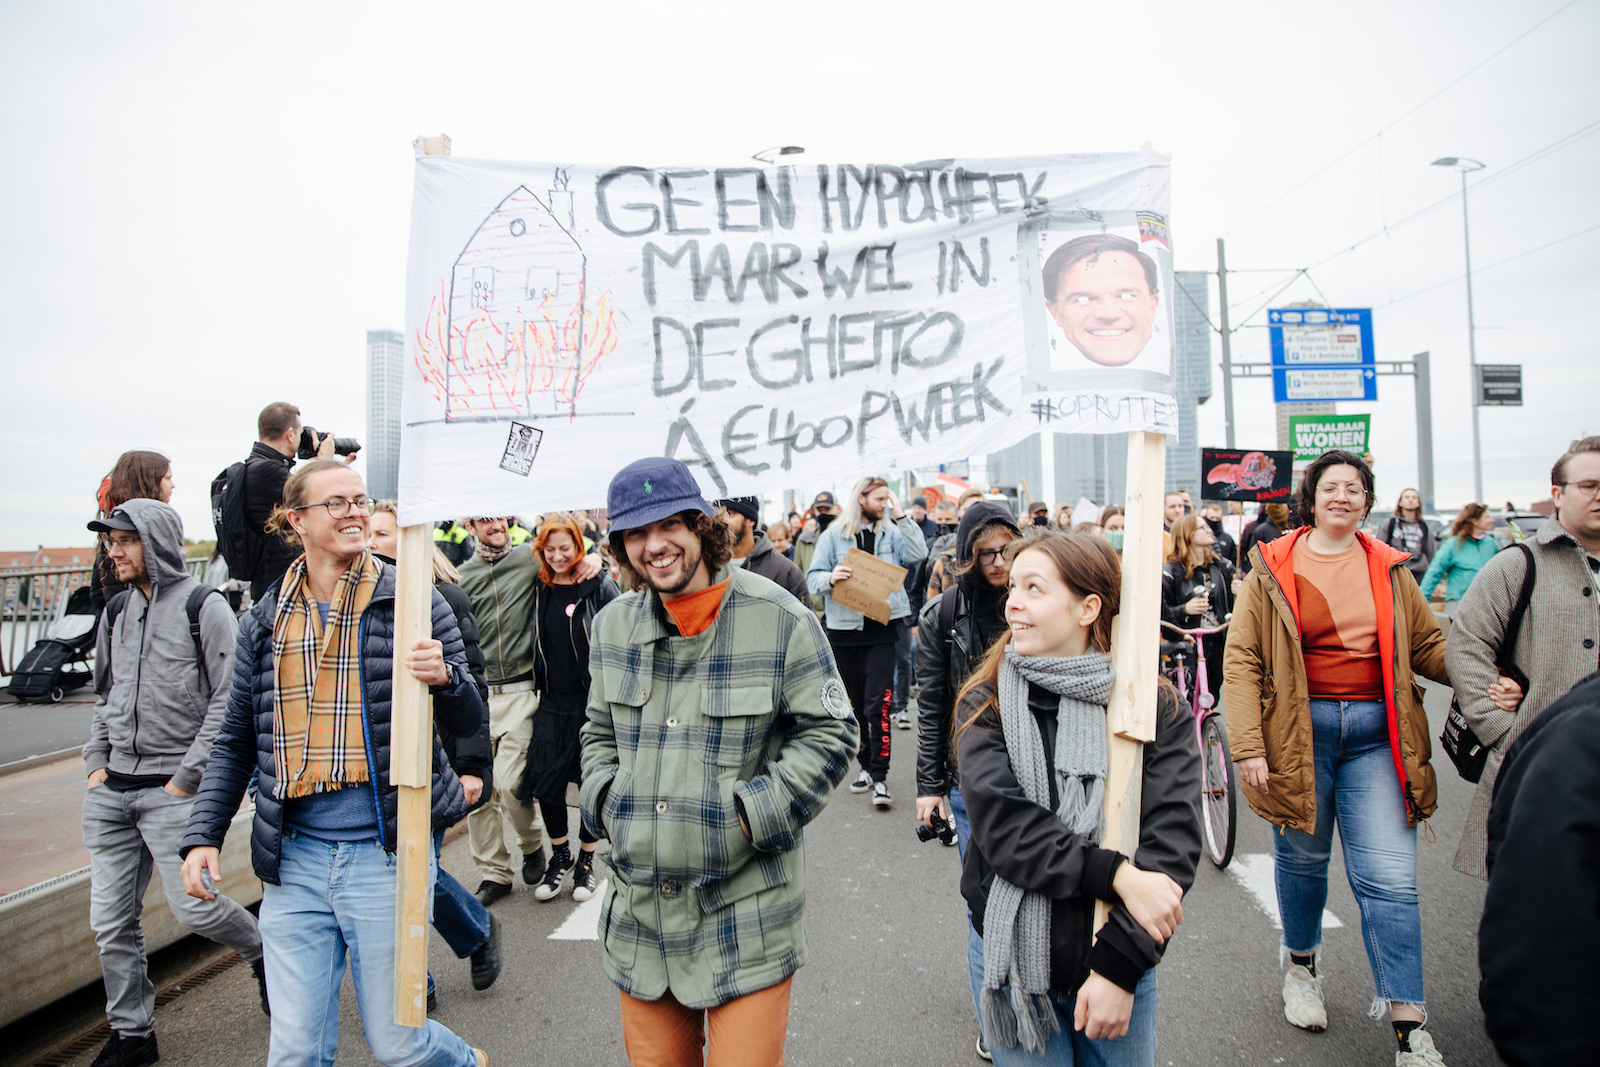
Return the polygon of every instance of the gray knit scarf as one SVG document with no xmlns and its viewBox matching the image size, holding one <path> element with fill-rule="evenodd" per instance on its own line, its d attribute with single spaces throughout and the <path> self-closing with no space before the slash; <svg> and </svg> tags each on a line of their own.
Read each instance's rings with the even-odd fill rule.
<svg viewBox="0 0 1600 1067">
<path fill-rule="evenodd" d="M 1024 657 L 1008 646 L 998 677 L 998 709 L 1011 767 L 1027 798 L 1043 807 L 1050 805 L 1049 769 L 1038 724 L 1028 706 L 1028 685 L 1035 684 L 1061 697 L 1053 763 L 1058 796 L 1055 814 L 1071 831 L 1098 843 L 1103 829 L 1103 802 L 1107 769 L 1106 707 L 1114 678 L 1108 654 L 1092 652 L 1076 657 Z M 995 875 L 988 895 L 984 923 L 984 987 L 980 1002 L 983 1028 L 990 1042 L 1009 1048 L 1020 1042 L 1028 1051 L 1040 1051 L 1058 1026 L 1049 998 L 1051 946 L 1051 898 L 1016 886 Z M 1009 983 L 1009 1003 L 1001 991 Z"/>
</svg>

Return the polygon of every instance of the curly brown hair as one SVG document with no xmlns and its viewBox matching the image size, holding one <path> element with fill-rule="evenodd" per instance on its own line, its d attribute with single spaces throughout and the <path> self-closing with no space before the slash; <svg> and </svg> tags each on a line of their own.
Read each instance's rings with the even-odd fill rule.
<svg viewBox="0 0 1600 1067">
<path fill-rule="evenodd" d="M 731 532 L 726 522 L 716 517 L 692 510 L 677 514 L 688 529 L 700 539 L 702 561 L 710 574 L 714 574 L 729 563 L 734 547 Z M 614 560 L 620 572 L 623 587 L 629 591 L 648 589 L 648 584 L 640 573 L 633 567 L 625 545 L 625 531 L 612 530 L 608 538 Z"/>
</svg>

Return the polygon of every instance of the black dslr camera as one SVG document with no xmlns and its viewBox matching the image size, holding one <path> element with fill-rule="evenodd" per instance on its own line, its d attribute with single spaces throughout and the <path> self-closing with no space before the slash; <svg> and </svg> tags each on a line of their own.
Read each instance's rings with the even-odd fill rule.
<svg viewBox="0 0 1600 1067">
<path fill-rule="evenodd" d="M 318 431 L 308 425 L 303 425 L 297 453 L 298 458 L 304 460 L 316 458 L 319 436 Z M 359 451 L 362 447 L 357 439 L 346 437 L 333 437 L 335 454 L 342 456 L 349 456 Z"/>
<path fill-rule="evenodd" d="M 939 811 L 935 810 L 932 814 L 930 820 L 931 825 L 926 825 L 919 822 L 916 826 L 916 833 L 918 840 L 925 843 L 938 837 L 945 846 L 953 846 L 957 844 L 956 829 L 952 821 L 945 820 Z"/>
</svg>

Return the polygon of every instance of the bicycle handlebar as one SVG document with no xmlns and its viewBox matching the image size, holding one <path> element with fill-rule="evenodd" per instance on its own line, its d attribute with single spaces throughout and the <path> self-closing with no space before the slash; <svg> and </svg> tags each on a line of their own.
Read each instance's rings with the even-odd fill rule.
<svg viewBox="0 0 1600 1067">
<path fill-rule="evenodd" d="M 1209 636 L 1226 631 L 1231 621 L 1231 613 L 1217 628 L 1206 628 L 1184 629 L 1162 619 L 1159 625 L 1164 629 L 1169 630 L 1183 637 L 1188 638 L 1195 636 Z"/>
</svg>

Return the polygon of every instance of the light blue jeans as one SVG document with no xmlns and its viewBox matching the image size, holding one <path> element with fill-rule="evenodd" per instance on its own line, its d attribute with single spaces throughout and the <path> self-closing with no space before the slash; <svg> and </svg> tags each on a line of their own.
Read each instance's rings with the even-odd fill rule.
<svg viewBox="0 0 1600 1067">
<path fill-rule="evenodd" d="M 1127 1033 L 1118 1039 L 1091 1039 L 1074 1030 L 1075 997 L 1064 995 L 1052 989 L 1049 995 L 1061 1030 L 1051 1036 L 1042 1050 L 1032 1053 L 1020 1047 L 1004 1048 L 991 1041 L 988 1047 L 996 1067 L 1153 1067 L 1156 1047 L 1156 1011 L 1157 993 L 1154 969 L 1146 972 L 1137 985 Z"/>
<path fill-rule="evenodd" d="M 1337 823 L 1348 880 L 1360 911 L 1362 935 L 1376 987 L 1375 1013 L 1395 1002 L 1423 1005 L 1420 913 L 1416 883 L 1416 830 L 1408 826 L 1406 806 L 1389 747 L 1386 704 L 1381 701 L 1311 700 L 1317 823 L 1312 835 L 1291 828 L 1274 835 L 1277 892 L 1285 949 L 1302 955 L 1319 949 L 1322 940 L 1321 919 L 1327 896 L 1327 873 L 1334 827 Z"/>
<path fill-rule="evenodd" d="M 476 1057 L 466 1042 L 432 1019 L 418 1029 L 393 1022 L 397 861 L 376 839 L 350 842 L 328 841 L 293 832 L 284 833 L 279 864 L 279 885 L 264 884 L 259 918 L 272 1011 L 268 1067 L 333 1064 L 338 1040 L 340 986 L 348 954 L 366 1041 L 375 1059 L 386 1067 L 476 1067 Z"/>
</svg>

